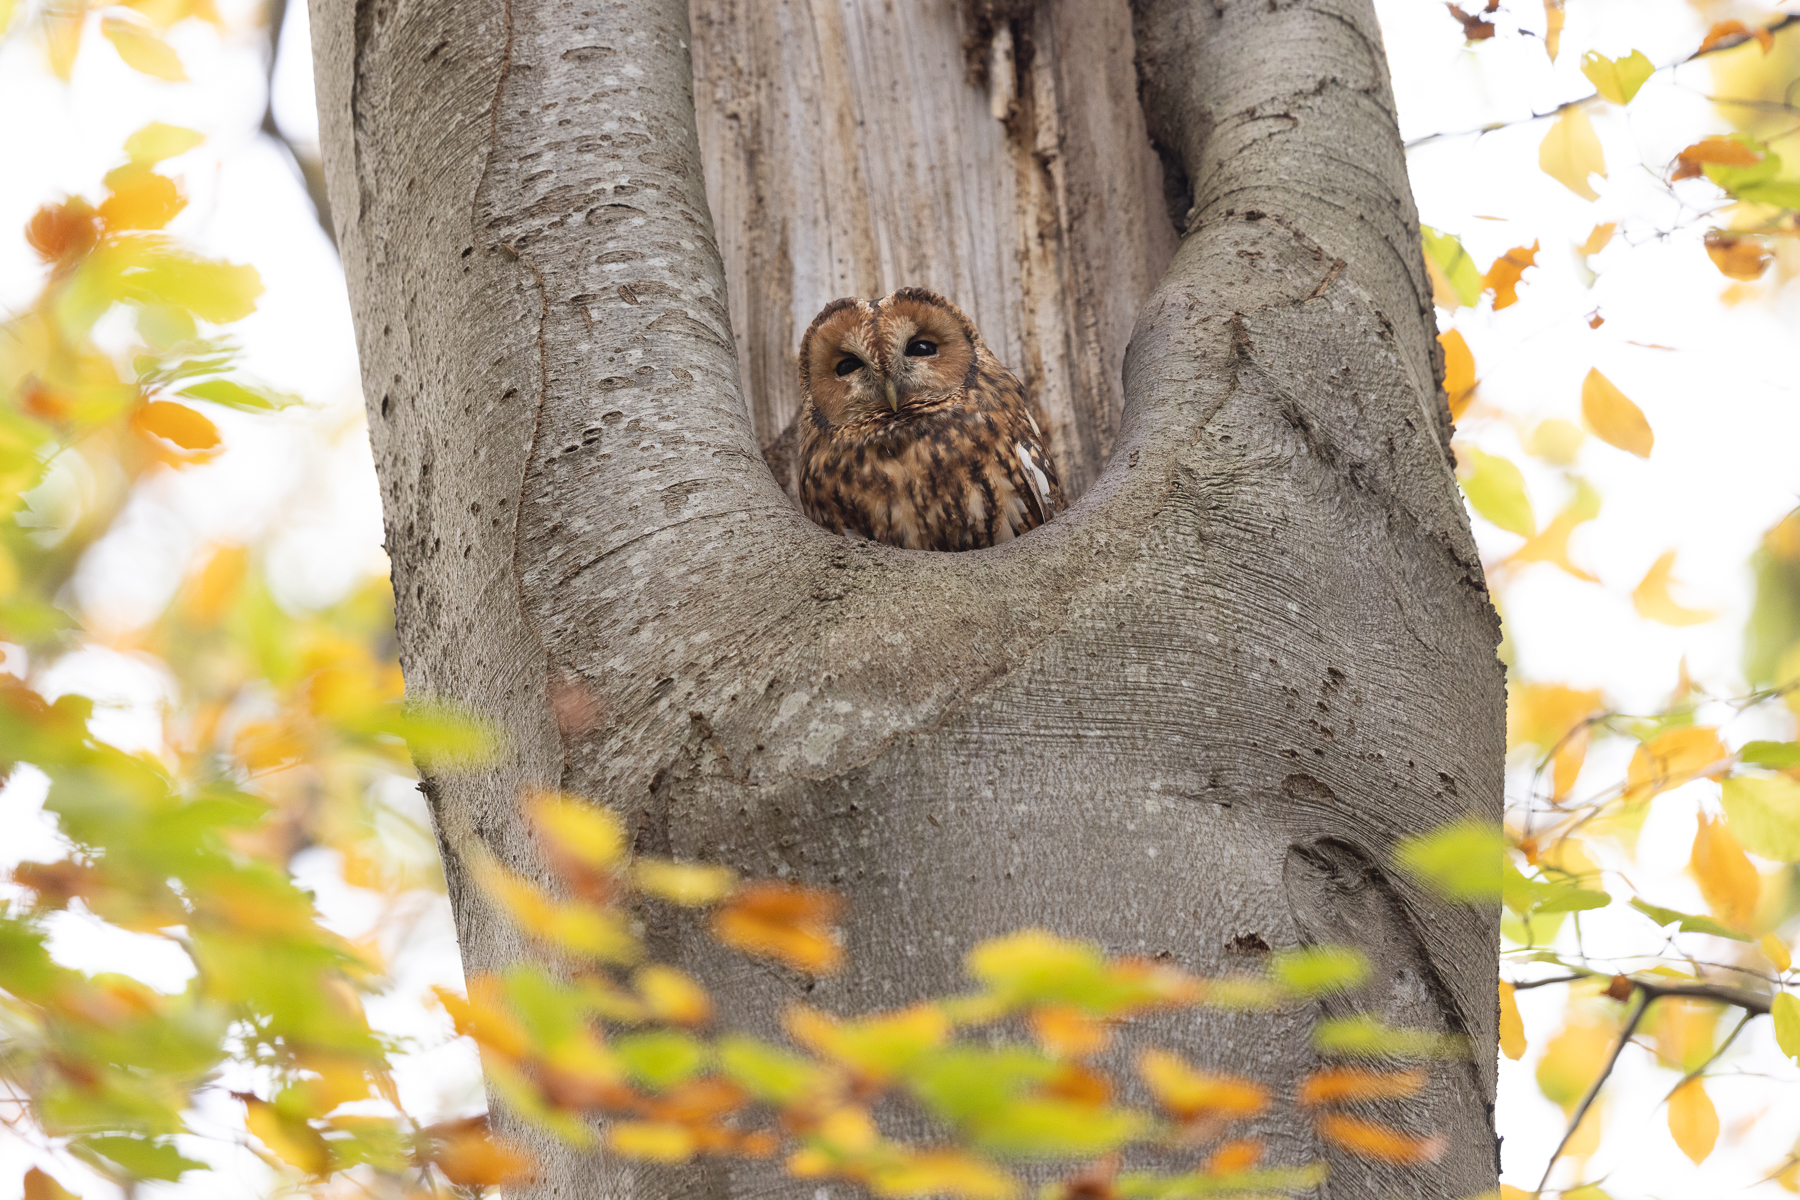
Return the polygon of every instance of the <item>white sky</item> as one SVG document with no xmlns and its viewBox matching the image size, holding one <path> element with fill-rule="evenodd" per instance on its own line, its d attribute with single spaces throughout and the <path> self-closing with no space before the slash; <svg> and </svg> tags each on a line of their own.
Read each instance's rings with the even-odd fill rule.
<svg viewBox="0 0 1800 1200">
<path fill-rule="evenodd" d="M 1574 536 L 1573 556 L 1602 579 L 1597 588 L 1537 565 L 1508 589 L 1507 616 L 1526 676 L 1604 688 L 1622 706 L 1655 707 L 1669 692 L 1684 654 L 1696 679 L 1730 695 L 1750 592 L 1744 562 L 1763 531 L 1795 504 L 1800 485 L 1796 357 L 1800 288 L 1764 285 L 1763 297 L 1728 308 L 1717 300 L 1726 285 L 1699 246 L 1705 225 L 1670 201 L 1658 177 L 1677 149 L 1724 126 L 1705 100 L 1711 73 L 1704 63 L 1656 75 L 1628 111 L 1595 112 L 1610 171 L 1592 205 L 1537 170 L 1545 122 L 1420 147 L 1409 160 L 1423 221 L 1462 238 L 1480 265 L 1515 245 L 1543 244 L 1514 308 L 1455 315 L 1476 357 L 1483 405 L 1516 417 L 1578 417 L 1580 380 L 1596 365 L 1645 411 L 1657 435 L 1648 463 L 1590 439 L 1576 468 L 1605 495 L 1603 515 Z M 295 602 L 324 602 L 382 563 L 377 493 L 362 427 L 353 338 L 338 266 L 282 153 L 257 133 L 263 99 L 261 40 L 246 0 L 221 4 L 242 36 L 184 27 L 173 39 L 196 83 L 168 86 L 128 70 L 96 36 L 79 57 L 72 88 L 53 80 L 29 38 L 0 47 L 0 163 L 0 230 L 17 230 L 46 197 L 95 189 L 128 133 L 154 118 L 202 130 L 209 141 L 176 163 L 193 203 L 171 228 L 209 253 L 256 264 L 269 288 L 257 314 L 237 327 L 253 371 L 312 402 L 310 410 L 276 419 L 220 419 L 233 449 L 214 465 L 167 478 L 96 556 L 79 581 L 83 602 L 127 625 L 154 612 L 207 541 L 277 529 L 276 584 Z M 1570 0 L 1561 58 L 1553 69 L 1538 40 L 1512 31 L 1542 21 L 1536 2 L 1513 0 L 1500 37 L 1470 52 L 1438 0 L 1378 0 L 1406 138 L 1527 115 L 1592 91 L 1577 66 L 1584 49 L 1672 62 L 1692 50 L 1704 26 L 1679 0 Z M 1634 1051 L 1622 1063 L 1605 1148 L 1593 1164 L 1614 1196 L 1698 1200 L 1735 1192 L 1778 1162 L 1800 1129 L 1800 1093 L 1751 1076 L 1711 1086 L 1727 1128 L 1763 1114 L 1698 1172 L 1670 1143 L 1658 1104 L 1674 1078 Z M 1530 1189 L 1560 1131 L 1560 1114 L 1538 1095 L 1530 1074 L 1538 1047 L 1554 1031 L 1559 988 L 1528 994 L 1530 1053 L 1522 1064 L 1503 1063 L 1500 1117 L 1508 1183 Z M 56 686 L 118 699 L 106 732 L 123 745 L 151 744 L 164 683 L 152 668 L 122 655 L 94 653 L 59 670 Z M 416 1003 L 428 983 L 460 978 L 442 904 L 424 916 L 392 997 L 369 1005 L 385 1027 L 441 1044 L 444 1022 Z M 1701 908 L 1695 887 L 1681 873 L 1706 783 L 1657 804 L 1635 881 L 1670 907 Z M 451 1045 L 422 1053 L 403 1076 L 409 1104 L 428 1119 L 477 1105 L 470 1052 Z M 58 930 L 58 953 L 80 966 L 132 960 L 160 986 L 180 987 L 179 974 L 148 938 L 103 933 L 73 918 Z M 315 136 L 303 2 L 294 0 L 276 80 L 276 112 L 293 137 Z M 1709 624 L 1677 630 L 1640 621 L 1628 596 L 1652 560 L 1677 549 L 1678 600 L 1722 613 Z M 0 795 L 9 841 L 0 864 L 54 854 L 54 835 L 33 814 L 42 786 L 27 773 Z M 1525 460 L 1505 419 L 1471 420 L 1463 434 L 1524 467 L 1541 524 L 1561 506 L 1569 490 L 1559 471 Z M 359 934 L 372 916 L 366 897 L 339 883 L 323 852 L 302 862 L 302 875 L 346 933 Z M 38 286 L 39 267 L 21 237 L 0 237 L 0 306 L 24 303 Z M 260 1190 L 267 1174 L 245 1155 L 213 1178 L 148 1193 L 228 1197 Z M 1571 251 L 1599 221 L 1622 223 L 1591 290 L 1579 278 Z M 1757 1023 L 1738 1064 L 1795 1084 L 1800 1073 L 1775 1054 L 1765 1021 Z M 1591 915 L 1586 928 L 1622 943 L 1642 928 L 1609 912 Z M 1477 538 L 1492 561 L 1519 540 L 1476 520 Z M 0 1182 L 15 1179 L 28 1157 L 0 1133 Z M 61 1163 L 56 1172 L 91 1199 L 115 1193 Z M 1590 781 L 1623 769 L 1616 752 L 1597 755 Z M 1598 306 L 1607 322 L 1591 331 L 1583 318 Z"/>
</svg>

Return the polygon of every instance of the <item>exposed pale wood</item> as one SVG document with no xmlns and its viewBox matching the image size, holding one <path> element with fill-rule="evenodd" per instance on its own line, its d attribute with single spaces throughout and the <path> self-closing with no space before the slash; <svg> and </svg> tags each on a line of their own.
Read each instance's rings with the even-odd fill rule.
<svg viewBox="0 0 1800 1200">
<path fill-rule="evenodd" d="M 927 286 L 969 310 L 995 353 L 1033 389 L 1049 421 L 1059 463 L 1073 495 L 1087 489 L 1111 450 L 1122 402 L 1120 370 L 1135 313 L 1166 268 L 1176 237 L 1161 200 L 1161 168 L 1144 135 L 1125 0 L 1056 0 L 984 34 L 953 0 L 693 0 L 697 116 L 711 207 L 726 267 L 742 376 L 760 441 L 773 442 L 798 411 L 796 356 L 800 334 L 823 304 L 842 295 L 880 296 L 901 286 Z"/>
</svg>

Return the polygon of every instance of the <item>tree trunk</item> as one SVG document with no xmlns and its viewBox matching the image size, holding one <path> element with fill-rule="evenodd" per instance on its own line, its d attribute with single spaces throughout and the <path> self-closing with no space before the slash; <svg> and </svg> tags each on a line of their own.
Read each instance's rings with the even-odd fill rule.
<svg viewBox="0 0 1800 1200">
<path fill-rule="evenodd" d="M 520 788 L 561 785 L 627 814 L 642 848 L 831 887 L 850 897 L 849 968 L 805 997 L 840 1013 L 890 1007 L 960 988 L 960 957 L 978 939 L 1033 925 L 1214 973 L 1265 946 L 1345 941 L 1369 953 L 1378 975 L 1356 1002 L 1396 1023 L 1466 1033 L 1478 1049 L 1401 1118 L 1451 1139 L 1438 1165 L 1402 1173 L 1331 1152 L 1291 1108 L 1264 1120 L 1275 1160 L 1329 1159 L 1332 1197 L 1469 1196 L 1494 1187 L 1495 913 L 1437 904 L 1390 869 L 1394 840 L 1470 813 L 1498 821 L 1503 747 L 1497 628 L 1451 470 L 1430 299 L 1378 31 L 1369 0 L 968 0 L 693 0 L 645 0 L 314 0 L 322 139 L 357 326 L 409 688 L 487 713 L 508 736 L 503 762 L 428 782 L 468 969 L 492 969 L 530 952 L 465 883 L 471 841 L 525 871 L 537 861 L 516 815 Z M 1020 542 L 964 555 L 911 552 L 826 535 L 791 506 L 760 452 L 794 410 L 796 335 L 826 298 L 929 285 L 967 305 L 997 352 L 1037 388 L 1080 503 Z M 1307 1013 L 1198 1013 L 1158 1023 L 1157 1035 L 1205 1064 L 1287 1086 L 1313 1063 Z M 542 1196 L 794 1195 L 766 1175 L 673 1177 L 548 1146 Z M 673 950 L 714 984 L 736 1022 L 765 1029 L 799 984 L 672 932 Z"/>
</svg>

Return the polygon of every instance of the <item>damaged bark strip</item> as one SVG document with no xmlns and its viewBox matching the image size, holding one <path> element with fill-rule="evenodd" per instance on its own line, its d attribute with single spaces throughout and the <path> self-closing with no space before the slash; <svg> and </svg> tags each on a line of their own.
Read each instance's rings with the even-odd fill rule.
<svg viewBox="0 0 1800 1200">
<path fill-rule="evenodd" d="M 1494 619 L 1445 452 L 1423 270 L 1374 17 L 1367 0 L 1205 5 L 1144 0 L 1132 12 L 1146 115 L 1187 233 L 1132 334 L 1114 452 L 1074 510 L 1016 543 L 968 554 L 922 554 L 834 538 L 800 518 L 762 462 L 724 297 L 759 294 L 734 273 L 767 261 L 714 248 L 690 86 L 687 10 L 675 0 L 598 0 L 574 10 L 530 0 L 322 0 L 314 18 L 323 139 L 357 326 L 409 688 L 490 714 L 508 736 L 508 756 L 490 771 L 431 780 L 467 969 L 495 969 L 531 951 L 466 887 L 462 856 L 475 839 L 516 870 L 536 863 L 513 808 L 518 787 L 558 785 L 616 807 L 644 847 L 835 888 L 850 899 L 849 970 L 804 994 L 827 1011 L 859 1013 L 957 989 L 961 954 L 980 938 L 1035 925 L 1212 973 L 1228 966 L 1227 946 L 1345 939 L 1370 954 L 1378 979 L 1357 1002 L 1390 1021 L 1493 1040 L 1495 928 L 1489 914 L 1437 906 L 1387 869 L 1393 840 L 1472 811 L 1498 819 L 1503 704 Z M 1334 1160 L 1333 1196 L 1473 1195 L 1492 1187 L 1491 1062 L 1445 1071 L 1408 1119 L 1451 1138 L 1445 1160 L 1409 1174 Z M 1310 1067 L 1313 1012 L 1185 1015 L 1157 1035 L 1199 1062 L 1282 1085 Z M 670 1177 L 535 1139 L 546 1173 L 529 1196 L 762 1196 L 788 1187 L 735 1169 Z M 664 942 L 725 1001 L 724 1021 L 767 1031 L 798 985 L 670 928 Z M 1078 111 L 1097 141 L 1141 137 L 1115 108 L 1062 91 L 1056 119 L 1071 172 Z M 1285 1155 L 1323 1154 L 1302 1114 L 1278 1112 L 1265 1132 Z M 1038 30 L 1053 4 L 1032 12 L 1032 62 L 1019 71 L 1089 52 Z M 869 178 L 865 211 L 901 230 L 904 190 Z M 919 161 L 953 172 L 966 146 L 913 137 Z M 773 193 L 808 187 L 798 159 L 764 162 Z M 1120 185 L 1141 204 L 1165 201 L 1128 174 Z M 1153 250 L 1124 241 L 1109 252 L 1142 263 Z"/>
</svg>

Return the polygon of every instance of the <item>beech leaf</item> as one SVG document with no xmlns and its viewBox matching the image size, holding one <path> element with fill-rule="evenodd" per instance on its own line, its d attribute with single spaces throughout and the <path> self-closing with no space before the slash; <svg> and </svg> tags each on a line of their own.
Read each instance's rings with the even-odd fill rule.
<svg viewBox="0 0 1800 1200">
<path fill-rule="evenodd" d="M 1800 999 L 1790 992 L 1783 991 L 1777 994 L 1772 1001 L 1771 1010 L 1777 1043 L 1783 1054 L 1792 1059 L 1800 1060 Z"/>
<path fill-rule="evenodd" d="M 141 73 L 172 82 L 186 81 L 188 77 L 176 52 L 146 23 L 140 20 L 108 15 L 101 20 L 101 32 L 113 45 L 126 64 Z"/>
<path fill-rule="evenodd" d="M 1734 834 L 1745 849 L 1762 857 L 1782 862 L 1800 862 L 1800 783 L 1785 775 L 1770 776 L 1738 776 L 1725 780 L 1721 792 L 1721 800 Z"/>
<path fill-rule="evenodd" d="M 1578 104 L 1565 109 L 1539 146 L 1539 164 L 1543 171 L 1587 201 L 1598 200 L 1598 194 L 1587 181 L 1590 175 L 1606 176 L 1604 154 L 1598 137 L 1587 114 Z"/>
<path fill-rule="evenodd" d="M 1516 465 L 1504 457 L 1487 454 L 1471 445 L 1458 444 L 1458 458 L 1468 463 L 1468 471 L 1458 471 L 1458 478 L 1465 495 L 1476 512 L 1500 528 L 1527 538 L 1537 534 L 1537 524 L 1530 501 L 1526 493 L 1524 477 Z"/>
<path fill-rule="evenodd" d="M 1698 1166 L 1711 1154 L 1718 1137 L 1720 1126 L 1717 1112 L 1700 1079 L 1695 1078 L 1680 1085 L 1669 1097 L 1667 1121 L 1671 1134 L 1678 1147 Z"/>
<path fill-rule="evenodd" d="M 1615 60 L 1590 51 L 1582 57 L 1582 72 L 1594 85 L 1600 96 L 1615 104 L 1626 105 L 1655 71 L 1654 64 L 1640 51 L 1635 50 L 1627 57 Z"/>
<path fill-rule="evenodd" d="M 1609 444 L 1643 458 L 1649 458 L 1654 444 L 1654 434 L 1642 411 L 1597 369 L 1591 369 L 1581 386 L 1582 414 L 1588 425 L 1596 435 Z"/>
<path fill-rule="evenodd" d="M 1638 614 L 1646 619 L 1677 627 L 1700 624 L 1710 621 L 1717 616 L 1716 612 L 1684 607 L 1673 600 L 1669 592 L 1672 569 L 1678 552 L 1672 550 L 1666 552 L 1658 558 L 1632 593 L 1633 604 Z"/>
<path fill-rule="evenodd" d="M 1514 1061 L 1520 1060 L 1527 1049 L 1527 1042 L 1520 1012 L 1517 1004 L 1514 985 L 1503 980 L 1499 984 L 1499 1047 L 1505 1056 Z"/>
<path fill-rule="evenodd" d="M 1535 265 L 1535 257 L 1541 245 L 1535 240 L 1530 247 L 1514 247 L 1496 260 L 1482 279 L 1482 288 L 1493 295 L 1493 309 L 1498 311 L 1518 302 L 1517 290 L 1523 271 Z"/>
</svg>

